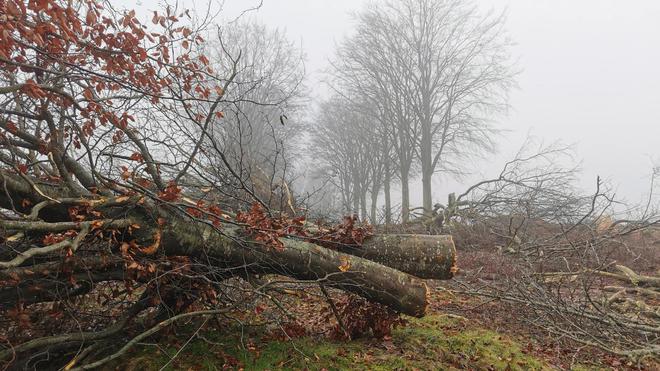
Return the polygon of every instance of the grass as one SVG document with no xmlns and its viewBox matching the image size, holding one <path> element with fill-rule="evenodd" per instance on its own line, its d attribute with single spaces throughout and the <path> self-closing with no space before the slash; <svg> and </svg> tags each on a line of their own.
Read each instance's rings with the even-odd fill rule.
<svg viewBox="0 0 660 371">
<path fill-rule="evenodd" d="M 334 342 L 320 339 L 302 338 L 291 341 L 259 341 L 257 335 L 242 337 L 238 334 L 223 335 L 216 332 L 205 332 L 204 337 L 207 341 L 199 339 L 192 340 L 166 368 L 170 370 L 222 370 L 224 365 L 251 370 L 298 370 L 302 369 L 317 370 L 418 370 L 444 369 L 542 370 L 550 368 L 545 362 L 523 352 L 519 344 L 507 337 L 491 331 L 468 327 L 463 319 L 441 315 L 433 315 L 420 319 L 409 319 L 408 324 L 395 330 L 390 341 L 358 340 L 347 342 Z M 181 347 L 172 347 L 163 350 L 147 347 L 136 350 L 119 364 L 106 369 L 159 370 Z"/>
</svg>

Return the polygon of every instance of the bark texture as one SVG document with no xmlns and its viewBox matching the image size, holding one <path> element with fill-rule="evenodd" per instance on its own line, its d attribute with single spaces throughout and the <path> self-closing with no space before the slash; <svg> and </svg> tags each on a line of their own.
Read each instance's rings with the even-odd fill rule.
<svg viewBox="0 0 660 371">
<path fill-rule="evenodd" d="M 380 263 L 415 276 L 419 278 L 445 280 L 451 279 L 456 271 L 456 250 L 452 237 L 448 235 L 376 235 L 368 238 L 362 246 L 347 252 L 360 257 Z"/>
<path fill-rule="evenodd" d="M 229 268 L 238 267 L 237 271 L 243 270 L 252 273 L 269 273 L 283 275 L 303 280 L 320 280 L 324 285 L 355 293 L 369 300 L 383 304 L 397 311 L 413 316 L 420 317 L 425 314 L 427 303 L 427 286 L 422 280 L 409 274 L 364 258 L 336 251 L 313 244 L 288 238 L 283 240 L 285 248 L 281 251 L 275 251 L 257 243 L 244 244 L 245 237 L 236 229 L 228 229 L 221 234 L 211 227 L 203 224 L 192 224 L 186 221 L 175 221 L 164 231 L 162 242 L 166 253 L 175 255 L 204 256 L 210 259 L 217 265 Z"/>
</svg>

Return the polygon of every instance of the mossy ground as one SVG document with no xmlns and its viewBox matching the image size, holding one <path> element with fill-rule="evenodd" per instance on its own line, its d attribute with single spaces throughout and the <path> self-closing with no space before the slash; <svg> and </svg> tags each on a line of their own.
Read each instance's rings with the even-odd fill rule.
<svg viewBox="0 0 660 371">
<path fill-rule="evenodd" d="M 237 333 L 228 335 L 210 331 L 204 331 L 204 340 L 197 338 L 192 340 L 181 351 L 181 346 L 158 350 L 152 347 L 138 349 L 124 359 L 121 364 L 116 364 L 107 369 L 157 370 L 168 363 L 171 357 L 180 352 L 165 369 L 174 370 L 222 370 L 224 365 L 234 369 L 242 367 L 248 370 L 298 370 L 302 369 L 317 370 L 450 370 L 454 369 L 505 370 L 542 370 L 551 368 L 545 362 L 523 352 L 520 345 L 511 339 L 492 331 L 469 327 L 464 319 L 442 315 L 433 315 L 420 319 L 409 319 L 407 324 L 394 330 L 391 340 L 384 341 L 368 340 L 356 340 L 348 342 L 334 342 L 323 339 L 302 338 L 289 341 L 260 341 L 257 334 Z"/>
</svg>

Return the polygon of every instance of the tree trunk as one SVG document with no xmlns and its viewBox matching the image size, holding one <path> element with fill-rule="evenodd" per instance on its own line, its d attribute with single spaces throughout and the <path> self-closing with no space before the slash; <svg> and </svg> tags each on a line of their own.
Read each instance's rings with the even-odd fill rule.
<svg viewBox="0 0 660 371">
<path fill-rule="evenodd" d="M 280 251 L 256 241 L 242 234 L 244 229 L 227 224 L 218 229 L 206 223 L 189 219 L 172 210 L 166 205 L 162 206 L 142 198 L 138 201 L 104 198 L 84 203 L 105 214 L 110 219 L 125 219 L 131 226 L 139 225 L 130 236 L 140 246 L 151 246 L 158 235 L 156 253 L 171 256 L 187 256 L 213 266 L 214 279 L 249 273 L 273 273 L 307 281 L 319 281 L 325 285 L 357 294 L 369 300 L 383 304 L 394 310 L 413 316 L 423 316 L 425 312 L 427 288 L 423 281 L 409 273 L 422 277 L 450 278 L 453 272 L 454 250 L 442 237 L 434 236 L 377 236 L 369 238 L 358 252 L 337 251 L 291 238 L 283 238 L 284 249 Z M 73 289 L 76 295 L 84 294 L 99 280 L 122 280 L 124 265 L 110 260 L 99 260 L 99 266 L 90 270 L 89 288 Z M 5 173 L 4 183 L 10 194 L 18 199 L 28 199 L 33 206 L 45 199 L 20 178 Z M 37 215 L 45 220 L 68 218 L 68 204 L 51 202 Z M 59 185 L 40 184 L 40 192 L 51 197 L 65 195 L 66 191 Z M 1 300 L 11 302 L 14 294 L 26 291 L 6 289 L 0 293 Z M 55 267 L 45 267 L 48 269 L 35 271 L 28 269 L 24 274 L 59 272 Z M 0 207 L 9 208 L 13 204 L 4 194 L 0 194 Z M 14 202 L 20 212 L 31 211 L 26 203 Z M 33 299 L 37 301 L 52 300 L 51 295 L 43 293 Z M 23 266 L 5 271 L 11 279 Z M 109 258 L 121 258 L 115 253 Z M 53 286 L 57 291 L 65 286 Z M 158 219 L 167 221 L 162 226 Z M 90 263 L 80 265 L 89 268 Z"/>
<path fill-rule="evenodd" d="M 423 201 L 424 215 L 430 215 L 433 209 L 432 190 L 432 178 L 431 173 L 423 174 L 422 179 Z"/>
<path fill-rule="evenodd" d="M 430 117 L 429 122 L 422 124 L 422 133 L 420 150 L 421 158 L 422 175 L 423 195 L 423 206 L 425 215 L 429 215 L 433 208 L 432 193 L 432 176 L 434 171 L 433 166 L 431 128 Z"/>
<path fill-rule="evenodd" d="M 389 161 L 386 161 L 385 168 L 384 190 L 385 206 L 385 225 L 387 229 L 392 222 L 391 213 L 391 196 L 390 191 L 391 181 L 390 166 Z"/>
<path fill-rule="evenodd" d="M 362 186 L 362 191 L 360 195 L 360 203 L 361 219 L 359 220 L 366 221 L 368 217 L 367 208 L 366 196 L 367 192 L 367 188 L 366 186 Z"/>
<path fill-rule="evenodd" d="M 283 251 L 274 251 L 258 243 L 250 243 L 249 248 L 241 245 L 241 240 L 245 240 L 238 229 L 227 229 L 221 234 L 212 227 L 202 223 L 192 223 L 182 220 L 172 220 L 163 233 L 161 242 L 165 252 L 172 255 L 194 256 L 211 260 L 220 268 L 235 269 L 237 273 L 243 272 L 279 274 L 302 280 L 318 280 L 327 286 L 355 293 L 371 301 L 380 303 L 404 314 L 420 317 L 425 314 L 427 303 L 427 287 L 423 281 L 411 275 L 360 257 L 346 254 L 313 244 L 288 238 L 282 239 L 284 246 Z"/>
<path fill-rule="evenodd" d="M 404 224 L 409 222 L 410 209 L 409 190 L 409 169 L 402 168 L 401 179 L 402 199 L 401 204 L 401 211 L 402 221 Z"/>
<path fill-rule="evenodd" d="M 352 214 L 354 214 L 359 215 L 360 201 L 360 194 L 361 194 L 359 182 L 355 180 L 356 178 L 354 175 L 353 194 L 353 207 Z"/>
<path fill-rule="evenodd" d="M 352 202 L 351 195 L 351 187 L 349 177 L 345 176 L 343 180 L 343 185 L 344 185 L 341 191 L 343 201 L 344 211 L 347 214 L 351 214 L 351 206 Z"/>
<path fill-rule="evenodd" d="M 369 237 L 360 247 L 342 246 L 337 247 L 340 251 L 379 263 L 420 278 L 446 280 L 451 279 L 456 271 L 456 252 L 453 240 L 450 235 L 376 235 Z"/>
<path fill-rule="evenodd" d="M 371 223 L 372 225 L 376 225 L 378 221 L 377 220 L 378 194 L 378 190 L 374 189 L 373 189 L 371 193 L 371 198 L 370 211 L 371 217 L 370 215 Z"/>
</svg>

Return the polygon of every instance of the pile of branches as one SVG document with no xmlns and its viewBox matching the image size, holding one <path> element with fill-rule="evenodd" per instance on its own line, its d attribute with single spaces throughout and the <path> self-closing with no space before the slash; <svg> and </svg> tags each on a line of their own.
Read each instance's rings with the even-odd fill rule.
<svg viewBox="0 0 660 371">
<path fill-rule="evenodd" d="M 171 7 L 154 13 L 149 26 L 140 22 L 133 11 L 117 13 L 109 2 L 26 1 L 0 0 L 0 344 L 0 364 L 17 368 L 60 367 L 68 369 L 92 369 L 116 360 L 136 345 L 178 321 L 198 317 L 235 318 L 235 313 L 252 308 L 256 297 L 278 302 L 273 291 L 312 286 L 351 293 L 389 313 L 424 316 L 427 304 L 427 288 L 422 278 L 449 279 L 454 273 L 455 250 L 451 240 L 420 236 L 379 236 L 347 217 L 339 226 L 326 228 L 270 208 L 242 173 L 229 162 L 212 129 L 223 122 L 223 107 L 233 104 L 224 93 L 231 88 L 240 56 L 231 56 L 233 71 L 215 71 L 203 51 L 205 23 L 194 25 L 188 12 L 175 12 Z M 368 320 L 360 328 L 371 326 L 376 333 L 384 330 Z M 351 336 L 355 324 L 343 323 L 342 328 Z M 336 305 L 337 314 L 356 304 Z M 277 275 L 277 279 L 263 281 L 263 275 Z M 225 166 L 216 172 L 211 166 Z"/>
<path fill-rule="evenodd" d="M 450 195 L 446 205 L 437 205 L 436 213 L 428 224 L 444 233 L 452 232 L 459 250 L 486 251 L 494 255 L 501 255 L 506 264 L 494 267 L 474 267 L 451 285 L 458 291 L 484 297 L 488 300 L 504 300 L 519 308 L 519 318 L 548 334 L 558 342 L 571 342 L 599 349 L 638 361 L 660 356 L 659 273 L 657 263 L 660 258 L 660 217 L 653 204 L 654 181 L 659 173 L 653 174 L 649 196 L 645 204 L 628 210 L 625 217 L 615 217 L 622 205 L 603 181 L 598 177 L 595 192 L 590 195 L 580 195 L 574 184 L 576 168 L 570 167 L 568 147 L 554 145 L 532 148 L 528 147 L 505 165 L 498 177 L 479 182 L 458 196 Z"/>
<path fill-rule="evenodd" d="M 478 270 L 469 273 L 456 287 L 458 291 L 492 299 L 508 301 L 521 309 L 518 313 L 519 319 L 542 330 L 560 343 L 568 341 L 602 350 L 640 362 L 646 359 L 660 357 L 660 289 L 658 285 L 660 278 L 654 264 L 658 260 L 657 245 L 631 246 L 645 242 L 637 236 L 632 237 L 623 230 L 615 233 L 601 234 L 582 238 L 562 236 L 556 236 L 557 250 L 553 251 L 541 246 L 521 246 L 532 250 L 544 251 L 544 255 L 531 255 L 522 256 L 516 252 L 502 252 L 515 268 L 514 270 L 499 269 L 487 276 Z M 621 260 L 647 272 L 641 275 L 623 264 L 618 264 Z"/>
</svg>

